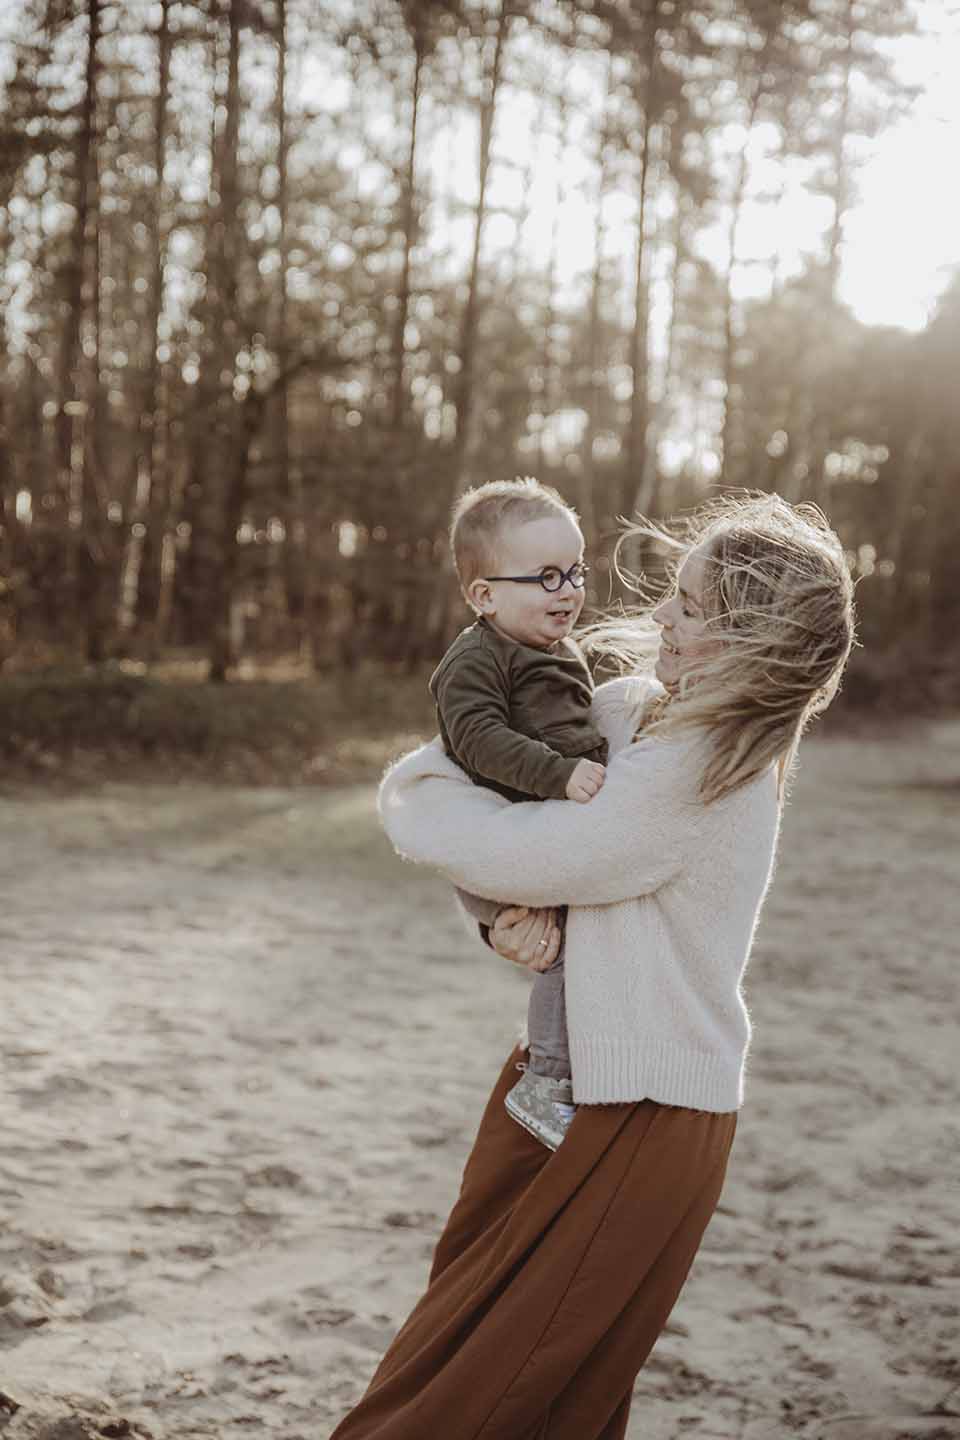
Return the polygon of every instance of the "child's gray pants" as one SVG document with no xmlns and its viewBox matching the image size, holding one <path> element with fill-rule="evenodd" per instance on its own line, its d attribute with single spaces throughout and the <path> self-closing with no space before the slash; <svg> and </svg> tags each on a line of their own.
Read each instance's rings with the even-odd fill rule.
<svg viewBox="0 0 960 1440">
<path fill-rule="evenodd" d="M 564 932 L 559 955 L 549 970 L 535 975 L 529 1001 L 528 1014 L 529 1067 L 534 1073 L 555 1078 L 568 1078 L 571 1074 L 566 1022 L 564 967 L 566 906 L 561 908 L 561 922 Z M 480 922 L 483 938 L 489 943 L 488 931 L 501 907 L 500 903 L 475 896 L 457 887 L 457 894 L 466 912 Z"/>
<path fill-rule="evenodd" d="M 535 975 L 529 1001 L 528 1012 L 529 1067 L 532 1072 L 553 1078 L 567 1078 L 571 1075 L 566 1019 L 564 957 L 563 950 L 548 970 Z"/>
</svg>

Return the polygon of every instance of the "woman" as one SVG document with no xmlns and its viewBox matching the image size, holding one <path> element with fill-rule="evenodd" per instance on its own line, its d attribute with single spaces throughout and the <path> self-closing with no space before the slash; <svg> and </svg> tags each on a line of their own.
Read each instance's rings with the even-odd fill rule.
<svg viewBox="0 0 960 1440">
<path fill-rule="evenodd" d="M 523 1051 L 511 1054 L 487 1106 L 456 1203 L 436 1249 L 428 1289 L 390 1347 L 362 1401 L 335 1432 L 335 1440 L 612 1440 L 625 1436 L 634 1379 L 670 1314 L 719 1197 L 741 1103 L 750 1024 L 739 988 L 772 866 L 785 787 L 802 731 L 835 695 L 853 640 L 853 589 L 839 540 L 816 508 L 757 495 L 711 502 L 688 521 L 682 539 L 646 523 L 633 532 L 672 546 L 680 561 L 673 593 L 659 607 L 598 628 L 592 645 L 618 655 L 633 673 L 598 688 L 593 711 L 612 754 L 603 790 L 586 806 L 553 801 L 513 805 L 469 782 L 435 742 L 402 759 L 384 779 L 380 810 L 395 848 L 413 860 L 434 865 L 464 890 L 521 907 L 501 912 L 490 938 L 503 955 L 542 968 L 559 946 L 554 907 L 566 904 L 567 1004 L 576 1116 L 561 1147 L 552 1153 L 507 1116 L 503 1103 Z M 660 635 L 654 666 L 650 639 Z"/>
</svg>

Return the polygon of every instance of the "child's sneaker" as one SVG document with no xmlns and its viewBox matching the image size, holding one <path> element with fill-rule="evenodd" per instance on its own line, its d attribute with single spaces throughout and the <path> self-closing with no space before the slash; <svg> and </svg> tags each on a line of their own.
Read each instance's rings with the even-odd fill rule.
<svg viewBox="0 0 960 1440">
<path fill-rule="evenodd" d="M 572 1102 L 572 1082 L 568 1079 L 559 1080 L 535 1074 L 522 1063 L 516 1067 L 524 1072 L 521 1079 L 506 1096 L 505 1106 L 509 1114 L 524 1128 L 552 1150 L 556 1150 L 563 1141 L 576 1112 L 576 1107 Z"/>
</svg>

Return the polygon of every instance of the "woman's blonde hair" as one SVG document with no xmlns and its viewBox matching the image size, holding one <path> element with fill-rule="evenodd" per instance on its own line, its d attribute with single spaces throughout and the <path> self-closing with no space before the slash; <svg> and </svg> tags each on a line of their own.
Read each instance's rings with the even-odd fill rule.
<svg viewBox="0 0 960 1440">
<path fill-rule="evenodd" d="M 624 584 L 644 598 L 641 606 L 587 628 L 579 637 L 589 653 L 613 659 L 621 671 L 653 671 L 660 633 L 652 613 L 663 597 L 651 598 L 642 581 L 619 568 L 621 547 L 632 538 L 665 550 L 672 581 L 686 557 L 696 551 L 704 560 L 704 606 L 707 630 L 723 642 L 693 663 L 666 704 L 654 708 L 643 735 L 661 735 L 700 726 L 709 734 L 709 756 L 699 788 L 705 804 L 723 798 L 776 763 L 782 799 L 803 731 L 814 716 L 825 710 L 835 695 L 855 638 L 854 587 L 841 542 L 818 507 L 809 503 L 792 505 L 775 494 L 748 492 L 712 498 L 687 517 L 662 525 L 642 518 L 620 535 L 613 562 Z"/>
</svg>

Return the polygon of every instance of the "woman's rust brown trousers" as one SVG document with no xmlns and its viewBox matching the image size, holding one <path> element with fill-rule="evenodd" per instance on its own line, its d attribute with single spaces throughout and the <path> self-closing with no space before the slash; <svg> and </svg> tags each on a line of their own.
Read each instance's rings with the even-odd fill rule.
<svg viewBox="0 0 960 1440">
<path fill-rule="evenodd" d="M 634 1381 L 674 1307 L 720 1194 L 736 1124 L 736 1113 L 710 1113 L 647 1102 L 580 1107 L 561 1147 L 552 1153 L 506 1114 L 503 1098 L 517 1078 L 518 1049 L 510 1056 L 491 1095 L 463 1175 L 462 1190 L 436 1248 L 428 1288 L 389 1348 L 361 1401 L 337 1428 L 331 1440 L 624 1440 Z"/>
</svg>

